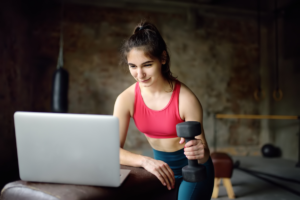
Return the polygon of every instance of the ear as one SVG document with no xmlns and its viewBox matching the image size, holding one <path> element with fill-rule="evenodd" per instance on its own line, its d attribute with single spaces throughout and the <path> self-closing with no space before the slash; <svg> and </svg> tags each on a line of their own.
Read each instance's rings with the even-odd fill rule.
<svg viewBox="0 0 300 200">
<path fill-rule="evenodd" d="M 166 50 L 165 52 L 164 50 L 161 56 L 161 62 L 162 64 L 166 64 L 167 56 Z"/>
</svg>

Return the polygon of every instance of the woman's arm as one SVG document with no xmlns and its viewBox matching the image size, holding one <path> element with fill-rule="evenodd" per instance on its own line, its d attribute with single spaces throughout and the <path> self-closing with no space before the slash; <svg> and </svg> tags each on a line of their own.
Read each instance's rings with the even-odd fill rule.
<svg viewBox="0 0 300 200">
<path fill-rule="evenodd" d="M 130 110 L 132 105 L 130 105 L 131 96 L 127 94 L 128 92 L 129 91 L 125 91 L 119 95 L 116 100 L 114 108 L 114 112 L 113 115 L 117 117 L 118 117 L 119 121 L 120 151 L 120 164 L 125 165 L 137 167 L 142 167 L 142 162 L 143 156 L 132 153 L 123 149 L 125 142 L 127 134 L 129 124 L 131 115 Z"/>
<path fill-rule="evenodd" d="M 190 142 L 186 143 L 184 151 L 187 158 L 191 160 L 198 159 L 198 162 L 203 164 L 207 161 L 210 155 L 210 153 L 205 137 L 205 135 L 203 127 L 203 112 L 201 104 L 197 98 L 188 87 L 183 84 L 182 84 L 180 93 L 179 102 L 179 111 L 182 118 L 186 121 L 197 121 L 201 123 L 201 134 L 195 137 L 196 140 L 188 141 Z M 180 141 L 182 144 L 184 141 L 183 137 Z"/>
<path fill-rule="evenodd" d="M 125 165 L 136 167 L 142 167 L 148 171 L 153 174 L 160 180 L 163 185 L 167 186 L 169 190 L 174 187 L 175 183 L 174 173 L 167 164 L 161 161 L 156 160 L 152 158 L 132 153 L 128 151 L 123 149 L 125 142 L 131 115 L 132 115 L 133 109 L 134 95 L 130 95 L 129 91 L 125 91 L 119 95 L 115 103 L 113 115 L 119 118 L 119 122 L 120 144 L 120 164 Z"/>
</svg>

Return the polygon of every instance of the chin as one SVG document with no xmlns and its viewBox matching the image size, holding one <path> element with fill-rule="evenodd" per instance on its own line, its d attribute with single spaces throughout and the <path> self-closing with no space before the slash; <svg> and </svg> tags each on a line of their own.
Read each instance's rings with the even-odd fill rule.
<svg viewBox="0 0 300 200">
<path fill-rule="evenodd" d="M 151 79 L 150 81 L 145 83 L 141 82 L 139 82 L 141 86 L 146 87 L 147 87 L 151 86 L 153 82 L 152 81 Z"/>
<path fill-rule="evenodd" d="M 144 83 L 140 82 L 139 84 L 144 87 L 148 87 L 152 84 L 150 83 Z"/>
</svg>

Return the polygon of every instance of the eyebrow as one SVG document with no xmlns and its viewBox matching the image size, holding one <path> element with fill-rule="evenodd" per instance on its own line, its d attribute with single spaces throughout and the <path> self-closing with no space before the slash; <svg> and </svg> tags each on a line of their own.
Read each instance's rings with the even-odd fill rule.
<svg viewBox="0 0 300 200">
<path fill-rule="evenodd" d="M 154 62 L 152 61 L 147 61 L 143 63 L 142 64 L 142 65 Z M 136 64 L 128 63 L 128 65 L 134 65 Z"/>
</svg>

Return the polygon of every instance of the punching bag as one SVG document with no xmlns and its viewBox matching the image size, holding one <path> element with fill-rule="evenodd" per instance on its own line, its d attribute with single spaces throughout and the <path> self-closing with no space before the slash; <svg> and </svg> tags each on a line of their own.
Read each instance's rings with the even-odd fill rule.
<svg viewBox="0 0 300 200">
<path fill-rule="evenodd" d="M 51 108 L 52 112 L 65 113 L 68 111 L 68 81 L 69 77 L 68 72 L 61 67 L 55 71 L 53 78 L 52 93 L 52 101 Z"/>
<path fill-rule="evenodd" d="M 62 113 L 66 113 L 68 110 L 68 88 L 69 76 L 68 72 L 64 69 L 63 68 L 64 63 L 63 60 L 63 5 L 62 3 L 61 16 L 61 23 L 60 42 L 60 46 L 57 67 L 53 77 L 52 93 L 51 110 L 53 112 Z"/>
</svg>

